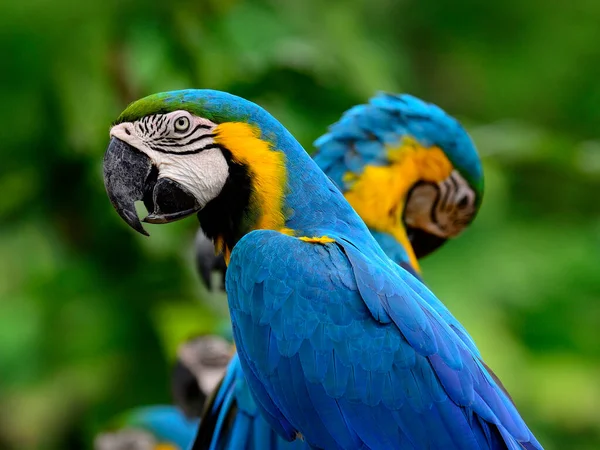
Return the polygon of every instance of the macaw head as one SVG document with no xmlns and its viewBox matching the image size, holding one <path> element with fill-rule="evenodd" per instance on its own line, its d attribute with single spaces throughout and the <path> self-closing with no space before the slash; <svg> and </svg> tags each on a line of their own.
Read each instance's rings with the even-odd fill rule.
<svg viewBox="0 0 600 450">
<path fill-rule="evenodd" d="M 338 186 L 348 201 L 363 219 L 388 255 L 395 252 L 390 247 L 399 243 L 401 248 L 396 260 L 408 257 L 412 266 L 418 269 L 417 259 L 429 254 L 450 238 L 457 236 L 475 217 L 483 196 L 483 174 L 481 162 L 472 141 L 459 122 L 434 105 L 426 103 L 409 95 L 394 95 L 382 93 L 371 99 L 369 104 L 353 107 L 314 144 L 317 149 L 315 160 L 321 168 Z"/>
<path fill-rule="evenodd" d="M 186 416 L 190 418 L 201 417 L 206 399 L 211 395 L 225 373 L 228 364 L 235 351 L 231 342 L 219 336 L 211 335 L 203 335 L 192 339 L 180 345 L 177 352 L 178 358 L 172 374 L 172 393 L 175 404 L 182 409 Z"/>
<path fill-rule="evenodd" d="M 143 220 L 149 223 L 167 223 L 197 213 L 204 233 L 224 252 L 227 260 L 230 251 L 238 240 L 253 229 L 284 229 L 288 218 L 293 215 L 293 195 L 299 195 L 304 190 L 298 186 L 301 176 L 295 178 L 296 186 L 286 175 L 291 172 L 302 173 L 301 169 L 293 165 L 310 159 L 304 150 L 285 128 L 268 113 L 256 104 L 227 93 L 209 90 L 182 90 L 152 95 L 132 103 L 119 117 L 110 130 L 111 139 L 104 161 L 104 180 L 108 195 L 119 215 L 132 227 L 140 233 L 147 234 L 139 219 L 134 205 L 136 201 L 143 201 L 149 214 Z M 296 215 L 296 221 L 302 221 L 302 217 Z M 314 220 L 303 220 L 315 224 Z"/>
<path fill-rule="evenodd" d="M 123 414 L 115 420 L 111 431 L 105 431 L 97 435 L 94 442 L 94 450 L 186 450 L 194 439 L 198 428 L 199 421 L 186 418 L 177 407 L 163 405 L 136 408 Z"/>
<path fill-rule="evenodd" d="M 149 214 L 143 221 L 151 223 L 166 223 L 194 214 L 200 210 L 223 190 L 227 181 L 231 157 L 220 144 L 217 137 L 217 119 L 203 110 L 204 96 L 194 95 L 196 91 L 181 91 L 153 95 L 134 102 L 119 117 L 110 131 L 111 140 L 104 162 L 105 185 L 110 198 L 118 212 L 125 221 L 140 233 L 147 234 L 140 222 L 134 206 L 134 201 L 143 200 Z"/>
</svg>

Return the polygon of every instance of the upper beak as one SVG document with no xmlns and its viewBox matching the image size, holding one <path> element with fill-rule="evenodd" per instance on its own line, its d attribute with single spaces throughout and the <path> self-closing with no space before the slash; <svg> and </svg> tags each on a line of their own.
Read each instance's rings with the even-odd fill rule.
<svg viewBox="0 0 600 450">
<path fill-rule="evenodd" d="M 135 208 L 135 202 L 143 200 L 149 214 L 143 221 L 149 223 L 166 223 L 186 217 L 198 211 L 200 207 L 196 199 L 185 187 L 173 180 L 159 177 L 159 171 L 148 156 L 116 137 L 112 137 L 105 155 L 103 165 L 105 187 L 111 202 L 118 213 L 132 228 L 144 235 L 148 235 L 140 221 Z"/>
<path fill-rule="evenodd" d="M 119 215 L 134 229 L 144 235 L 149 235 L 143 227 L 140 221 L 135 208 L 135 202 L 143 199 L 145 191 L 146 181 L 153 167 L 151 159 L 128 144 L 117 138 L 113 137 L 105 154 L 103 166 L 105 188 L 111 202 Z"/>
</svg>

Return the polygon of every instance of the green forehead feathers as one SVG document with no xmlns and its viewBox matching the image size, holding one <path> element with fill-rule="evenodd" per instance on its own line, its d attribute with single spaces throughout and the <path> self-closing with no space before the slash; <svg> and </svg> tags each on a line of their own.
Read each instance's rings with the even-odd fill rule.
<svg viewBox="0 0 600 450">
<path fill-rule="evenodd" d="M 208 119 L 217 124 L 227 122 L 244 121 L 248 116 L 241 104 L 237 101 L 238 97 L 223 94 L 216 91 L 204 90 L 181 90 L 154 94 L 138 100 L 132 103 L 122 112 L 113 125 L 125 122 L 133 122 L 150 115 L 165 114 L 179 110 L 184 110 L 194 115 Z"/>
</svg>

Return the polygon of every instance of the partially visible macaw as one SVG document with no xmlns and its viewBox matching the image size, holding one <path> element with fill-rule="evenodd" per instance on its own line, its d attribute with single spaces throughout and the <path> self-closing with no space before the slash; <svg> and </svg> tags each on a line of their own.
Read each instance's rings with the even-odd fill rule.
<svg viewBox="0 0 600 450">
<path fill-rule="evenodd" d="M 96 436 L 94 444 L 94 450 L 187 450 L 193 441 L 197 431 L 199 420 L 186 418 L 180 410 L 173 406 L 149 406 L 134 409 L 122 415 L 116 419 L 110 431 L 104 431 Z"/>
<path fill-rule="evenodd" d="M 157 405 L 136 408 L 120 416 L 114 421 L 110 431 L 104 431 L 97 436 L 95 442 L 95 450 L 188 450 L 194 439 L 207 397 L 211 395 L 223 376 L 234 351 L 231 342 L 221 336 L 213 335 L 200 335 L 181 344 L 177 352 L 178 357 L 173 369 L 171 385 L 173 398 L 177 406 Z"/>
<path fill-rule="evenodd" d="M 380 95 L 371 99 L 369 104 L 356 106 L 344 114 L 340 121 L 331 126 L 329 131 L 315 142 L 316 152 L 314 158 L 318 165 L 336 184 L 365 222 L 388 256 L 408 270 L 420 275 L 417 259 L 431 253 L 448 239 L 457 236 L 473 219 L 480 205 L 483 189 L 483 174 L 479 157 L 468 135 L 456 120 L 434 105 L 429 105 L 410 95 Z M 259 413 L 251 396 L 238 358 L 233 358 L 224 379 L 206 411 L 195 448 L 271 448 L 276 441 L 280 449 L 292 445 L 277 436 Z M 225 274 L 225 262 L 216 257 L 210 241 L 199 229 L 196 238 L 196 259 L 203 270 L 199 271 L 208 288 L 212 269 Z M 449 164 L 451 169 L 442 172 L 435 167 Z M 418 169 L 417 165 L 432 168 L 429 172 Z M 391 219 L 388 210 L 398 211 Z M 373 135 L 381 135 L 381 140 L 373 139 Z"/>
<path fill-rule="evenodd" d="M 304 439 L 311 447 L 331 449 L 428 448 L 467 449 L 541 447 L 486 366 L 468 333 L 443 305 L 418 279 L 386 256 L 354 209 L 294 138 L 278 121 L 257 105 L 227 93 L 208 90 L 187 90 L 156 94 L 133 103 L 119 117 L 110 132 L 112 138 L 104 160 L 105 187 L 116 210 L 131 227 L 147 235 L 135 211 L 135 201 L 143 199 L 149 212 L 145 222 L 166 223 L 197 213 L 204 232 L 224 251 L 228 266 L 226 284 L 236 346 L 241 365 L 261 415 L 285 440 Z M 386 140 L 374 133 L 373 140 Z M 391 216 L 401 211 L 389 210 Z"/>
<path fill-rule="evenodd" d="M 339 121 L 330 127 L 329 132 L 317 139 L 314 160 L 340 189 L 350 204 L 365 222 L 382 248 L 392 260 L 407 269 L 421 273 L 417 259 L 425 256 L 438 248 L 450 238 L 458 236 L 474 218 L 482 201 L 483 191 L 483 172 L 481 162 L 471 139 L 459 122 L 436 106 L 409 95 L 378 94 L 367 104 L 355 106 L 346 112 Z"/>
<path fill-rule="evenodd" d="M 177 359 L 173 369 L 171 383 L 172 396 L 175 404 L 180 407 L 188 418 L 198 418 L 202 415 L 207 398 L 210 397 L 224 375 L 234 351 L 234 347 L 230 341 L 220 336 L 214 335 L 201 335 L 186 341 L 179 346 L 177 352 Z"/>
</svg>

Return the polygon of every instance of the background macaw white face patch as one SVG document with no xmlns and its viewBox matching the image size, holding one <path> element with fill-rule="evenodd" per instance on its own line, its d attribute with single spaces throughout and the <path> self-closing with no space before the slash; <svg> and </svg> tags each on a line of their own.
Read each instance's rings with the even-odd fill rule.
<svg viewBox="0 0 600 450">
<path fill-rule="evenodd" d="M 216 387 L 222 377 L 233 354 L 233 348 L 231 344 L 224 339 L 217 336 L 202 336 L 185 343 L 180 346 L 178 350 L 178 357 L 185 365 L 196 377 L 200 388 L 205 395 L 209 396 Z"/>
<path fill-rule="evenodd" d="M 110 136 L 120 139 L 148 156 L 159 171 L 158 178 L 168 178 L 179 183 L 192 193 L 202 207 L 219 195 L 229 175 L 229 168 L 220 146 L 214 139 L 217 125 L 210 120 L 195 116 L 186 111 L 181 110 L 165 114 L 160 114 L 143 117 L 137 121 L 118 124 L 111 129 Z"/>
<path fill-rule="evenodd" d="M 144 430 L 138 429 L 124 429 L 126 430 L 117 431 L 113 433 L 103 433 L 97 436 L 94 443 L 94 450 L 153 450 L 156 446 L 158 444 L 156 440 L 151 434 Z"/>
<path fill-rule="evenodd" d="M 409 192 L 404 213 L 404 220 L 408 226 L 418 228 L 440 237 L 447 238 L 457 236 L 472 220 L 476 212 L 476 197 L 474 192 L 463 177 L 455 169 L 445 180 L 437 184 L 429 183 L 418 184 Z"/>
</svg>

